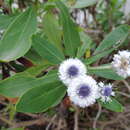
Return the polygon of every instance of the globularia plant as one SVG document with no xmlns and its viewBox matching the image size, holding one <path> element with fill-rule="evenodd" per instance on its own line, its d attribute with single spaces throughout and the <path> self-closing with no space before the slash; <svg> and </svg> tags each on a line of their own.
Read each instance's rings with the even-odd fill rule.
<svg viewBox="0 0 130 130">
<path fill-rule="evenodd" d="M 99 102 L 102 106 L 113 111 L 119 112 L 123 111 L 123 107 L 116 99 L 116 91 L 113 90 L 114 84 L 106 83 L 104 79 L 117 80 L 122 80 L 130 75 L 130 52 L 127 50 L 119 51 L 119 53 L 113 56 L 112 52 L 122 45 L 127 38 L 129 34 L 130 28 L 128 25 L 123 25 L 119 26 L 109 33 L 99 45 L 96 49 L 92 49 L 94 44 L 90 37 L 85 34 L 84 29 L 77 27 L 70 15 L 70 14 L 66 6 L 59 0 L 55 2 L 48 2 L 44 7 L 44 13 L 35 7 L 31 7 L 21 13 L 15 15 L 11 17 L 4 17 L 9 19 L 5 25 L 1 27 L 4 31 L 0 41 L 0 61 L 4 63 L 10 63 L 10 61 L 14 61 L 23 56 L 24 56 L 32 61 L 36 61 L 39 63 L 37 65 L 20 73 L 18 73 L 4 80 L 0 81 L 0 94 L 1 94 L 7 97 L 20 98 L 16 105 L 16 110 L 19 112 L 26 112 L 35 113 L 44 112 L 60 103 L 64 97 L 69 96 L 71 103 L 80 107 L 86 107 L 91 106 L 95 103 Z M 93 64 L 108 55 L 113 57 L 113 61 L 99 66 L 96 66 Z M 37 27 L 37 22 L 39 26 L 43 26 L 43 30 Z M 86 56 L 86 52 L 92 52 L 92 54 Z M 37 20 L 37 15 L 39 12 L 41 15 Z M 97 77 L 101 77 L 99 82 L 97 81 Z M 55 10 L 57 13 L 54 15 L 52 12 Z M 44 22 L 39 24 L 42 20 Z"/>
</svg>

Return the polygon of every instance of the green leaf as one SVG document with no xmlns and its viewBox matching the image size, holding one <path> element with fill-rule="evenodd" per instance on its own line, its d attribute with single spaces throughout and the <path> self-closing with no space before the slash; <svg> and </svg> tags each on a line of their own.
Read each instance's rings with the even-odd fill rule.
<svg viewBox="0 0 130 130">
<path fill-rule="evenodd" d="M 50 108 L 54 107 L 55 106 L 60 103 L 60 102 L 65 95 L 66 91 L 66 87 L 64 86 L 59 82 L 54 82 L 56 83 L 52 83 L 45 85 L 34 88 L 30 90 L 22 96 L 20 100 L 16 106 L 16 110 L 19 112 L 27 112 L 34 113 L 43 112 Z"/>
<path fill-rule="evenodd" d="M 43 64 L 37 65 L 34 66 L 21 73 L 22 74 L 24 75 L 24 73 L 28 73 L 30 76 L 34 76 L 35 77 L 39 74 L 44 70 L 49 67 L 50 67 L 50 65 L 44 62 Z"/>
<path fill-rule="evenodd" d="M 100 44 L 95 51 L 94 54 L 96 54 L 100 52 L 107 50 L 105 49 L 113 48 L 122 44 L 129 34 L 130 30 L 130 26 L 126 25 L 121 25 L 107 35 L 106 37 Z"/>
<path fill-rule="evenodd" d="M 76 0 L 76 3 L 71 7 L 74 8 L 83 8 L 94 5 L 97 1 L 98 0 Z"/>
<path fill-rule="evenodd" d="M 22 56 L 29 50 L 31 46 L 31 42 L 30 38 L 32 34 L 36 31 L 36 14 L 33 8 L 29 8 L 29 9 L 22 13 L 14 19 L 12 23 L 10 24 L 2 37 L 1 41 L 0 42 L 0 60 L 4 62 L 8 62 L 16 59 Z"/>
<path fill-rule="evenodd" d="M 43 30 L 48 38 L 50 42 L 55 44 L 57 48 L 60 48 L 58 49 L 62 50 L 61 39 L 61 32 L 60 27 L 58 23 L 58 21 L 53 13 L 49 12 L 47 12 L 44 16 L 43 24 L 44 26 L 44 30 Z"/>
<path fill-rule="evenodd" d="M 38 35 L 34 35 L 32 39 L 34 49 L 36 50 L 38 54 L 50 62 L 54 64 L 58 64 L 62 62 L 64 60 L 64 56 L 62 52 L 56 48 L 53 44 L 50 43 L 46 40 L 44 39 L 46 38 L 42 38 Z"/>
<path fill-rule="evenodd" d="M 55 8 L 56 4 L 55 6 L 55 2 L 47 0 L 49 1 L 46 2 L 42 5 L 41 6 L 45 9 L 43 10 L 48 11 L 54 8 Z"/>
<path fill-rule="evenodd" d="M 88 73 L 90 74 L 94 74 L 100 77 L 107 78 L 105 79 L 119 80 L 123 80 L 123 78 L 117 75 L 115 71 L 112 69 L 110 65 L 101 65 L 103 66 L 93 67 L 88 67 Z"/>
<path fill-rule="evenodd" d="M 22 75 L 18 76 L 20 75 L 16 75 L 12 77 L 7 79 L 0 82 L 0 94 L 8 97 L 18 97 L 24 93 L 24 92 L 33 87 L 32 83 L 35 81 L 35 78 L 25 75 L 25 76 Z"/>
<path fill-rule="evenodd" d="M 44 58 L 43 58 L 32 48 L 25 54 L 25 58 L 26 56 L 32 63 L 36 65 L 40 65 L 46 62 Z"/>
<path fill-rule="evenodd" d="M 0 30 L 6 29 L 9 25 L 15 18 L 17 16 L 13 15 L 15 16 L 4 15 L 0 15 Z"/>
<path fill-rule="evenodd" d="M 8 97 L 18 97 L 22 95 L 27 91 L 32 88 L 35 87 L 42 85 L 44 85 L 51 82 L 59 80 L 57 76 L 57 72 L 47 74 L 47 75 L 40 78 L 35 78 L 34 76 L 30 75 L 30 72 L 22 72 L 24 73 L 19 73 L 11 77 L 4 80 L 0 81 L 0 94 Z M 45 66 L 44 70 L 46 68 Z M 31 72 L 32 74 L 32 71 Z M 34 75 L 34 72 L 33 73 Z"/>
<path fill-rule="evenodd" d="M 91 56 L 91 57 L 84 60 L 85 64 L 87 65 L 91 64 L 100 59 L 103 57 L 107 56 L 109 54 L 116 49 L 114 48 L 110 48 L 112 49 L 109 49 L 100 53 L 96 54 L 97 55 Z"/>
<path fill-rule="evenodd" d="M 24 128 L 8 128 L 6 129 L 1 129 L 4 130 L 24 130 Z"/>
<path fill-rule="evenodd" d="M 112 101 L 107 103 L 104 103 L 101 101 L 98 102 L 104 107 L 112 111 L 117 112 L 123 112 L 124 108 L 123 107 L 116 99 L 112 98 L 111 97 Z"/>
<path fill-rule="evenodd" d="M 84 55 L 87 49 L 91 49 L 90 48 L 92 41 L 92 39 L 86 34 L 84 32 L 80 32 L 80 38 L 82 42 L 82 46 L 80 47 L 79 48 L 77 53 L 77 57 L 80 58 Z"/>
<path fill-rule="evenodd" d="M 78 32 L 76 28 L 76 25 L 75 25 L 70 17 L 70 15 L 67 8 L 61 1 L 57 1 L 56 4 L 60 11 L 61 20 L 63 28 L 63 35 L 65 48 L 66 54 L 72 57 L 75 57 L 76 53 L 77 50 L 80 45 L 80 37 Z"/>
</svg>

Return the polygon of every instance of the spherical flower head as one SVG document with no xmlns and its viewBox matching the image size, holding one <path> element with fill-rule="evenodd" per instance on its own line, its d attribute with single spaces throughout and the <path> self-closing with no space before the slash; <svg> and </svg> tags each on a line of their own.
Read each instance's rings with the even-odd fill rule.
<svg viewBox="0 0 130 130">
<path fill-rule="evenodd" d="M 62 62 L 59 67 L 59 71 L 58 74 L 61 81 L 66 85 L 68 85 L 73 79 L 77 78 L 82 75 L 85 75 L 86 73 L 86 68 L 85 66 L 79 59 L 75 58 L 76 59 L 71 58 L 69 59 L 68 59 Z"/>
<path fill-rule="evenodd" d="M 83 108 L 86 107 L 90 106 L 90 105 L 94 104 L 99 97 L 99 93 L 98 86 L 96 82 L 92 77 L 84 75 L 85 76 L 81 76 L 72 80 L 72 81 L 69 85 L 68 89 L 67 90 L 68 95 L 70 99 L 74 104 L 79 106 Z"/>
<path fill-rule="evenodd" d="M 100 97 L 103 103 L 104 102 L 110 102 L 111 100 L 111 96 L 115 96 L 115 94 L 112 90 L 112 85 L 110 84 L 106 84 L 106 85 L 102 82 L 99 83 L 100 90 L 99 88 L 100 93 Z"/>
<path fill-rule="evenodd" d="M 118 75 L 119 75 L 124 78 L 128 77 L 129 75 L 130 77 L 130 51 L 125 50 L 123 51 L 119 51 L 117 55 L 116 53 L 113 58 L 112 67 L 114 68 Z"/>
</svg>

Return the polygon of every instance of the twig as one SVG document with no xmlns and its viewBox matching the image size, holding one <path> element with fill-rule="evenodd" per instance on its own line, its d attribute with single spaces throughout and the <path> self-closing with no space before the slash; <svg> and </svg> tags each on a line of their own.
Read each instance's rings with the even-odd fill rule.
<svg viewBox="0 0 130 130">
<path fill-rule="evenodd" d="M 100 129 L 103 130 L 105 130 L 105 127 L 108 125 L 116 123 L 121 119 L 122 115 L 122 113 L 120 114 L 115 118 L 114 119 L 103 123 L 103 124 Z"/>
<path fill-rule="evenodd" d="M 130 86 L 126 80 L 122 80 L 123 83 L 125 84 L 129 91 L 130 93 Z"/>
<path fill-rule="evenodd" d="M 129 98 L 130 98 L 130 95 L 127 94 L 123 92 L 117 91 L 115 92 L 119 94 L 120 94 Z"/>
<path fill-rule="evenodd" d="M 57 130 L 60 130 L 62 125 L 62 119 L 59 119 Z"/>
<path fill-rule="evenodd" d="M 46 121 L 42 118 L 35 120 L 29 121 L 25 121 L 18 123 L 12 122 L 5 118 L 0 115 L 0 120 L 4 122 L 10 126 L 12 128 L 25 127 L 30 126 L 36 124 L 37 124 L 42 121 Z"/>
<path fill-rule="evenodd" d="M 0 101 L 0 104 L 7 106 L 8 104 L 4 102 Z"/>
<path fill-rule="evenodd" d="M 19 123 L 13 122 L 10 121 L 1 115 L 0 116 L 0 120 L 4 122 L 10 126 L 12 128 L 26 127 L 29 126 L 36 124 L 41 124 L 42 123 L 49 122 L 50 120 L 44 117 L 40 117 L 37 119 L 29 121 L 24 121 Z M 27 114 L 33 117 L 36 117 L 32 114 Z M 51 124 L 54 120 L 55 118 L 55 117 L 54 115 L 53 120 L 51 120 Z M 47 130 L 48 130 L 50 126 L 49 126 Z M 49 124 L 51 125 L 50 122 Z"/>
<path fill-rule="evenodd" d="M 45 130 L 49 130 L 50 127 L 52 123 L 55 119 L 57 116 L 58 115 L 54 115 L 50 122 L 49 123 Z"/>
<path fill-rule="evenodd" d="M 30 113 L 22 113 L 33 118 L 39 118 L 39 115 Z"/>
<path fill-rule="evenodd" d="M 0 115 L 0 120 L 11 126 L 15 125 L 7 119 L 3 117 Z"/>
<path fill-rule="evenodd" d="M 18 123 L 16 123 L 15 126 L 14 124 L 12 128 L 25 127 L 30 126 L 36 124 L 37 124 L 42 121 L 42 119 L 39 119 L 30 121 L 25 121 Z"/>
<path fill-rule="evenodd" d="M 125 123 L 119 120 L 120 123 L 123 128 L 125 128 L 125 130 L 129 130 L 129 129 L 125 124 Z"/>
<path fill-rule="evenodd" d="M 74 116 L 74 130 L 78 130 L 78 119 L 79 111 L 77 107 L 75 107 L 75 111 L 76 109 Z"/>
<path fill-rule="evenodd" d="M 93 127 L 95 130 L 96 128 L 97 121 L 101 114 L 102 108 L 101 110 L 101 105 L 98 103 L 99 108 L 96 116 L 94 120 Z"/>
<path fill-rule="evenodd" d="M 117 80 L 113 82 L 113 86 L 117 86 L 121 81 L 119 80 Z"/>
</svg>

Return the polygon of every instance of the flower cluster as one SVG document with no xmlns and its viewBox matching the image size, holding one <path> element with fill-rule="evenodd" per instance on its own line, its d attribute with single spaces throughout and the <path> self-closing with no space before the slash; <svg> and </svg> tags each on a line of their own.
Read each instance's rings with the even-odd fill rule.
<svg viewBox="0 0 130 130">
<path fill-rule="evenodd" d="M 59 68 L 59 77 L 62 82 L 67 86 L 67 92 L 70 99 L 73 103 L 83 108 L 91 105 L 95 103 L 98 98 L 99 100 L 99 97 L 102 102 L 110 102 L 111 100 L 111 96 L 115 96 L 115 94 L 112 90 L 112 84 L 105 84 L 102 82 L 97 83 L 91 76 L 87 75 L 87 71 L 86 67 L 79 59 L 75 58 L 71 58 L 62 62 Z M 111 62 L 112 67 L 118 75 L 123 77 L 124 78 L 130 76 L 130 52 L 128 51 L 119 51 L 118 54 L 116 54 L 114 55 L 112 63 Z"/>
<path fill-rule="evenodd" d="M 112 84 L 104 85 L 104 83 L 99 83 L 99 84 L 90 76 L 86 74 L 87 72 L 86 66 L 78 59 L 77 58 L 73 59 L 71 58 L 62 62 L 59 68 L 59 72 L 58 74 L 60 79 L 67 87 L 67 92 L 70 99 L 73 103 L 79 106 L 84 108 L 85 107 L 89 106 L 95 103 L 98 98 L 102 98 L 100 99 L 104 102 L 108 102 L 111 101 L 111 96 L 114 96 L 114 92 L 112 90 Z"/>
</svg>

